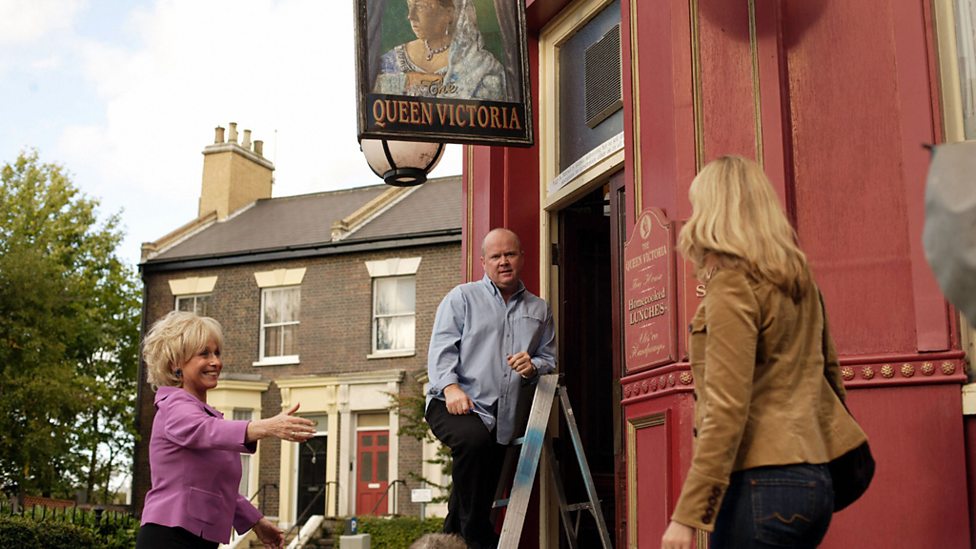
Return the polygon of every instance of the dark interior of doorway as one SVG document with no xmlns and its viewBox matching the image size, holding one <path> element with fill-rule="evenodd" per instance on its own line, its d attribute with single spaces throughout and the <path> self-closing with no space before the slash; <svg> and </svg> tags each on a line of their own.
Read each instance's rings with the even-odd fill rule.
<svg viewBox="0 0 976 549">
<path fill-rule="evenodd" d="M 558 213 L 559 241 L 557 262 L 559 267 L 559 366 L 575 417 L 607 526 L 613 531 L 615 523 L 614 469 L 616 413 L 613 397 L 614 369 L 612 355 L 611 222 L 608 186 L 597 189 Z M 586 494 L 565 423 L 560 418 L 560 435 L 555 449 L 569 504 L 586 501 Z M 579 527 L 578 547 L 601 547 L 594 522 L 585 511 Z M 560 528 L 560 547 L 569 547 L 564 532 Z"/>
<path fill-rule="evenodd" d="M 296 513 L 298 513 L 298 522 L 303 525 L 312 514 L 324 514 L 325 502 L 325 487 L 327 448 L 327 436 L 316 436 L 304 443 L 299 445 L 299 463 Z"/>
</svg>

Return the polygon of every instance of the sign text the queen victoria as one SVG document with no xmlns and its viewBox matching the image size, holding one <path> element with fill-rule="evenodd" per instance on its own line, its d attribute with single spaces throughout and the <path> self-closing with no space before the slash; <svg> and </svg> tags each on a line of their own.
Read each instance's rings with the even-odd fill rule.
<svg viewBox="0 0 976 549">
<path fill-rule="evenodd" d="M 633 231 L 624 248 L 625 361 L 627 373 L 673 362 L 676 340 L 674 308 L 674 257 L 672 227 L 660 209 L 647 209 L 638 218 Z"/>
</svg>

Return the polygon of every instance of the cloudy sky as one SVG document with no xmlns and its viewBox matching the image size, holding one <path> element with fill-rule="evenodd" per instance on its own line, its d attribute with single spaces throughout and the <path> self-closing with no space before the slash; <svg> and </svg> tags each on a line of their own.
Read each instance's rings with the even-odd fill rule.
<svg viewBox="0 0 976 549">
<path fill-rule="evenodd" d="M 203 147 L 213 141 L 213 127 L 237 121 L 239 130 L 252 129 L 253 139 L 265 141 L 265 155 L 276 164 L 274 196 L 292 195 L 380 183 L 361 155 L 356 138 L 353 0 L 0 0 L 0 163 L 12 162 L 25 148 L 37 149 L 42 161 L 63 164 L 83 193 L 102 202 L 102 216 L 121 211 L 126 237 L 119 254 L 134 265 L 138 262 L 140 242 L 154 240 L 197 216 Z M 450 146 L 434 177 L 460 173 L 460 146 Z"/>
</svg>

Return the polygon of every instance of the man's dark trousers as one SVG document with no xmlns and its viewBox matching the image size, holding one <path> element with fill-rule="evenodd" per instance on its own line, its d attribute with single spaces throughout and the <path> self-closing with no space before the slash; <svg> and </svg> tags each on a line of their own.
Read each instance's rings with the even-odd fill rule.
<svg viewBox="0 0 976 549">
<path fill-rule="evenodd" d="M 448 514 L 444 526 L 444 532 L 460 534 L 472 548 L 483 549 L 495 548 L 497 537 L 489 517 L 504 458 L 505 446 L 496 443 L 494 431 L 489 431 L 477 413 L 453 415 L 448 412 L 444 400 L 432 399 L 426 410 L 425 417 L 435 436 L 451 449 L 453 461 L 453 486 L 448 505 Z"/>
</svg>

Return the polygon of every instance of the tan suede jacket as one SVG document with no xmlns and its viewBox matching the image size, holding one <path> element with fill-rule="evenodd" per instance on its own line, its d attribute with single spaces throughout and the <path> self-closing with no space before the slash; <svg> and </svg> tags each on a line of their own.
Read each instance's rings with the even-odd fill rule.
<svg viewBox="0 0 976 549">
<path fill-rule="evenodd" d="M 817 288 L 812 284 L 798 304 L 767 281 L 760 281 L 734 268 L 723 268 L 715 272 L 706 284 L 707 292 L 691 323 L 690 356 L 695 385 L 695 446 L 691 466 L 672 517 L 674 521 L 711 532 L 732 472 L 761 466 L 805 463 L 818 464 L 830 461 L 864 442 L 867 437 L 843 406 L 844 389 L 835 352 L 826 327 Z M 825 365 L 823 343 L 826 335 L 829 354 Z"/>
</svg>

